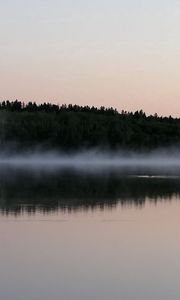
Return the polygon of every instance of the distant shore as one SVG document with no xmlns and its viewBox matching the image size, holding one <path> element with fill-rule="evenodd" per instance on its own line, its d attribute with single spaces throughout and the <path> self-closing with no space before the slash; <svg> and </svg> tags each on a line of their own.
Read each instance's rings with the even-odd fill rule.
<svg viewBox="0 0 180 300">
<path fill-rule="evenodd" d="M 50 149 L 66 151 L 74 151 L 82 149 L 90 149 L 97 148 L 116 151 L 119 150 L 150 151 L 158 148 L 179 147 L 180 143 L 180 119 L 170 117 L 159 117 L 157 114 L 148 116 L 142 110 L 134 112 L 118 111 L 116 109 L 103 107 L 99 108 L 86 106 L 71 105 L 65 105 L 59 106 L 51 103 L 37 104 L 34 102 L 24 103 L 17 100 L 15 101 L 4 101 L 0 103 L 0 143 L 1 149 L 8 148 L 12 150 L 14 148 L 19 150 L 28 149 L 34 149 L 38 147 L 42 149 Z"/>
</svg>

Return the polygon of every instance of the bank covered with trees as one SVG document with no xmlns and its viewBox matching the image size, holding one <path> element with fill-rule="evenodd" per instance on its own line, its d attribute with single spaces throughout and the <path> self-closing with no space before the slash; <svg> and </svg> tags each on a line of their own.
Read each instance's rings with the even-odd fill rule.
<svg viewBox="0 0 180 300">
<path fill-rule="evenodd" d="M 124 111 L 120 112 L 112 108 L 99 108 L 86 106 L 70 105 L 63 105 L 61 106 L 49 103 L 39 104 L 30 102 L 26 104 L 17 100 L 12 102 L 8 101 L 4 101 L 0 103 L 0 144 L 2 148 L 8 145 L 14 145 L 23 149 L 27 149 L 39 146 L 46 148 L 66 150 L 72 150 L 85 149 L 97 147 L 106 148 L 114 150 L 120 149 L 141 150 L 149 150 L 160 147 L 180 146 L 180 118 L 160 117 L 157 114 L 148 116 L 141 110 L 133 113 Z"/>
</svg>

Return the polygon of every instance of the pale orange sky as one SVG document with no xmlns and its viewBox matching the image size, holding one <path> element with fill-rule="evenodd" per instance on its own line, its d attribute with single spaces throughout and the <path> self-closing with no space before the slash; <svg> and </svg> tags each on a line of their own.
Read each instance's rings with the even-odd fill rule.
<svg viewBox="0 0 180 300">
<path fill-rule="evenodd" d="M 12 100 L 17 99 L 25 101 L 35 101 L 39 102 L 50 101 L 57 103 L 75 103 L 83 105 L 110 106 L 130 111 L 142 109 L 148 114 L 156 112 L 160 115 L 167 115 L 180 116 L 180 87 L 179 83 L 180 63 L 180 39 L 179 35 L 180 21 L 180 2 L 176 0 L 170 2 L 166 0 L 148 1 L 133 0 L 121 1 L 114 0 L 110 2 L 105 0 L 87 1 L 78 0 L 74 2 L 70 0 L 65 1 L 33 0 L 27 4 L 21 0 L 9 0 L 0 2 L 0 78 L 1 86 L 0 100 Z"/>
</svg>

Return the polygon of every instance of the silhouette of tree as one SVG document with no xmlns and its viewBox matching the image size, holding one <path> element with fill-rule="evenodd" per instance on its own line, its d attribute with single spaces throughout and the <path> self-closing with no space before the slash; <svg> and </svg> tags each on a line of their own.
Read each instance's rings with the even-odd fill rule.
<svg viewBox="0 0 180 300">
<path fill-rule="evenodd" d="M 132 149 L 147 150 L 163 146 L 179 145 L 180 141 L 180 119 L 170 117 L 160 117 L 156 114 L 148 116 L 142 110 L 134 112 L 129 112 L 122 110 L 120 114 L 116 109 L 103 107 L 97 108 L 93 106 L 82 106 L 69 104 L 69 105 L 64 104 L 60 106 L 56 104 L 48 103 L 37 104 L 34 102 L 29 102 L 26 104 L 17 100 L 11 102 L 9 100 L 0 102 L 0 146 L 15 142 L 17 147 L 24 148 L 34 147 L 40 144 L 47 147 L 70 150 L 79 149 L 83 147 L 88 148 L 98 146 L 113 149 L 123 148 L 126 149 Z"/>
</svg>

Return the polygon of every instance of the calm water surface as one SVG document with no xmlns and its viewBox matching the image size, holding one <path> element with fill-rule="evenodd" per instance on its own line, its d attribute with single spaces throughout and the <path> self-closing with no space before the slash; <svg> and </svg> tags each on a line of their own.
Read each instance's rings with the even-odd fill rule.
<svg viewBox="0 0 180 300">
<path fill-rule="evenodd" d="M 0 300 L 80 300 L 176 300 L 180 300 L 180 287 L 179 283 L 180 273 L 180 180 L 178 176 L 168 176 L 149 177 L 139 173 L 140 177 L 118 174 L 82 174 L 67 172 L 45 174 L 13 170 L 6 170 L 1 173 L 0 178 Z"/>
</svg>

